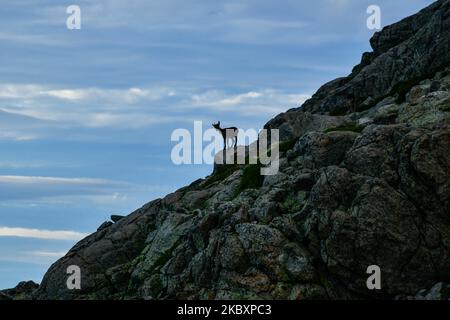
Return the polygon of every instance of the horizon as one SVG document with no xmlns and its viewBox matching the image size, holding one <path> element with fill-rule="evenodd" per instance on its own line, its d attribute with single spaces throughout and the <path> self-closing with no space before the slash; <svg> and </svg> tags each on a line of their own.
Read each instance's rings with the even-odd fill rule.
<svg viewBox="0 0 450 320">
<path fill-rule="evenodd" d="M 161 197 L 211 173 L 212 165 L 174 165 L 171 160 L 171 132 L 179 128 L 193 130 L 195 120 L 203 121 L 205 130 L 218 120 L 225 126 L 259 129 L 274 116 L 291 108 L 298 107 L 322 85 L 333 79 L 350 74 L 352 67 L 359 63 L 363 52 L 371 51 L 369 40 L 375 31 L 366 27 L 368 1 L 324 0 L 312 4 L 286 0 L 282 9 L 277 1 L 257 2 L 222 1 L 215 3 L 197 1 L 188 4 L 178 0 L 158 2 L 101 0 L 93 4 L 88 1 L 77 1 L 82 13 L 81 30 L 68 30 L 66 8 L 73 2 L 63 1 L 56 5 L 47 0 L 38 5 L 23 0 L 3 5 L 0 36 L 3 42 L 0 87 L 0 145 L 3 151 L 0 157 L 0 289 L 14 287 L 19 281 L 32 280 L 39 283 L 47 269 L 79 240 L 94 231 L 113 214 L 126 215 L 152 200 Z M 435 1 L 403 0 L 394 3 L 384 0 L 376 2 L 382 9 L 382 28 L 415 13 Z"/>
</svg>

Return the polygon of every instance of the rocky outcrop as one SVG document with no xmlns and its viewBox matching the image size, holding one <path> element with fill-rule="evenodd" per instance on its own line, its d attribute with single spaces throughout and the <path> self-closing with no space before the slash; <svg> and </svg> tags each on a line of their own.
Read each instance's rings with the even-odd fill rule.
<svg viewBox="0 0 450 320">
<path fill-rule="evenodd" d="M 315 95 L 300 108 L 288 111 L 290 118 L 298 118 L 294 115 L 299 112 L 306 111 L 317 114 L 342 115 L 371 108 L 378 102 L 389 95 L 394 96 L 401 99 L 408 88 L 422 80 L 429 78 L 449 65 L 450 59 L 448 52 L 450 51 L 450 3 L 446 1 L 436 1 L 434 4 L 418 13 L 397 23 L 387 27 L 374 35 L 370 42 L 374 51 L 370 53 L 365 53 L 361 62 L 348 77 L 337 79 L 321 87 Z"/>
<path fill-rule="evenodd" d="M 432 289 L 426 290 L 424 289 L 417 293 L 417 294 L 414 299 L 421 300 L 446 300 L 450 299 L 450 285 L 441 283 L 438 283 L 431 288 Z"/>
<path fill-rule="evenodd" d="M 32 294 L 39 286 L 39 285 L 32 281 L 23 281 L 18 284 L 15 288 L 3 290 L 0 291 L 0 301 L 3 300 L 29 300 Z"/>
<path fill-rule="evenodd" d="M 161 201 L 157 200 L 147 205 L 115 223 L 99 230 L 86 238 L 73 247 L 64 257 L 50 267 L 39 288 L 38 293 L 45 292 L 46 298 L 55 299 L 73 299 L 78 297 L 91 298 L 113 298 L 115 292 L 126 289 L 126 284 L 120 281 L 122 275 L 127 273 L 127 266 L 132 264 L 134 260 L 141 252 L 148 235 L 156 226 L 156 219 L 158 215 Z M 82 275 L 82 291 L 67 290 L 67 278 L 67 268 L 71 265 L 81 266 Z"/>
<path fill-rule="evenodd" d="M 371 41 L 374 52 L 365 54 L 350 76 L 335 80 L 325 85 L 300 108 L 290 110 L 269 121 L 265 127 L 280 129 L 280 170 L 278 174 L 264 177 L 259 174 L 260 165 L 222 165 L 216 167 L 213 174 L 160 199 L 153 201 L 130 215 L 110 223 L 80 242 L 50 268 L 32 298 L 40 299 L 285 299 L 448 299 L 450 260 L 450 129 L 450 0 L 436 2 L 420 12 L 375 34 Z M 368 290 L 366 268 L 371 265 L 378 265 L 383 273 L 381 290 Z M 67 268 L 71 265 L 81 266 L 81 290 L 67 290 Z"/>
</svg>

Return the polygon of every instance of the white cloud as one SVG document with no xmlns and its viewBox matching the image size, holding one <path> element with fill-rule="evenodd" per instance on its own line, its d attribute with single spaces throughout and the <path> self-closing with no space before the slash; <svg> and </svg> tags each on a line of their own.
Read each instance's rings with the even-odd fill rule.
<svg viewBox="0 0 450 320">
<path fill-rule="evenodd" d="M 48 90 L 50 91 L 45 91 L 41 92 L 41 94 L 45 94 L 51 96 L 62 99 L 71 100 L 78 100 L 82 99 L 86 97 L 86 93 L 82 90 Z"/>
<path fill-rule="evenodd" d="M 34 140 L 38 138 L 38 135 L 30 134 L 25 133 L 17 131 L 9 131 L 5 130 L 2 132 L 0 132 L 0 140 L 8 140 L 23 141 L 27 141 Z"/>
<path fill-rule="evenodd" d="M 126 191 L 136 191 L 141 187 L 127 183 L 102 179 L 86 178 L 44 177 L 36 176 L 0 175 L 0 200 L 18 200 L 23 201 L 26 199 L 67 199 L 73 197 L 93 197 L 100 196 L 109 197 L 113 196 L 116 201 L 125 200 L 121 195 Z"/>
<path fill-rule="evenodd" d="M 159 87 L 139 88 L 135 87 L 119 89 L 110 89 L 90 87 L 91 88 L 52 88 L 48 86 L 33 84 L 0 84 L 0 98 L 7 99 L 18 99 L 46 97 L 51 97 L 69 101 L 84 100 L 103 100 L 111 102 L 132 104 L 140 100 L 155 101 L 167 97 L 171 97 L 176 94 L 173 89 L 164 87 Z"/>
<path fill-rule="evenodd" d="M 85 116 L 80 120 L 84 126 L 89 127 L 95 128 L 104 127 L 116 127 L 139 128 L 156 124 L 166 123 L 176 121 L 187 121 L 187 118 L 169 116 L 159 115 L 154 115 L 142 113 L 98 113 Z M 78 117 L 75 114 L 74 117 Z"/>
<path fill-rule="evenodd" d="M 47 267 L 56 260 L 64 256 L 68 251 L 58 251 L 42 250 L 30 251 L 16 252 L 12 252 L 8 250 L 2 250 L 0 253 L 0 261 L 16 262 L 47 266 Z M 67 243 L 70 244 L 69 240 Z"/>
<path fill-rule="evenodd" d="M 118 181 L 102 179 L 86 178 L 70 178 L 50 177 L 28 176 L 12 176 L 0 175 L 0 206 L 21 208 L 40 207 L 58 206 L 63 207 L 75 207 L 88 204 L 90 205 L 113 206 L 117 208 L 131 208 L 142 195 L 151 195 L 160 196 L 173 191 L 177 188 L 169 185 L 144 185 Z"/>
<path fill-rule="evenodd" d="M 6 108 L 0 108 L 0 125 L 1 129 L 0 134 L 0 140 L 5 140 L 26 141 L 38 139 L 42 137 L 40 130 L 35 130 L 41 128 L 48 128 L 53 125 L 47 121 L 43 120 L 33 117 L 25 115 L 19 113 L 11 112 Z"/>
<path fill-rule="evenodd" d="M 44 251 L 38 250 L 40 251 L 36 251 L 24 252 L 25 254 L 33 256 L 42 257 L 59 258 L 63 256 L 68 252 L 66 251 Z"/>
<path fill-rule="evenodd" d="M 233 95 L 227 95 L 218 91 L 210 91 L 197 95 L 193 95 L 192 98 L 193 104 L 196 106 L 203 106 L 224 107 L 231 106 L 243 103 L 261 97 L 261 93 L 257 92 L 253 92 L 253 91 L 241 94 Z"/>
<path fill-rule="evenodd" d="M 42 91 L 42 87 L 38 85 L 28 84 L 0 84 L 0 98 L 9 98 L 7 99 L 22 98 L 20 99 L 29 98 L 37 95 Z"/>
<path fill-rule="evenodd" d="M 15 237 L 34 238 L 38 239 L 61 240 L 73 240 L 77 241 L 87 236 L 88 234 L 75 231 L 66 231 L 68 230 L 61 231 L 49 230 L 35 229 L 15 227 L 10 227 L 0 226 L 0 237 Z"/>
<path fill-rule="evenodd" d="M 262 95 L 261 93 L 252 91 L 247 93 L 235 95 L 219 100 L 214 103 L 214 105 L 223 106 L 230 106 L 244 103 L 261 97 Z"/>
<path fill-rule="evenodd" d="M 107 180 L 102 179 L 82 178 L 70 178 L 52 177 L 30 176 L 12 176 L 2 175 L 0 178 L 0 184 L 4 183 L 7 184 L 24 184 L 28 185 L 32 184 L 47 185 L 57 185 L 61 184 L 70 185 L 106 185 L 112 182 Z"/>
<path fill-rule="evenodd" d="M 135 129 L 168 123 L 192 121 L 199 114 L 192 114 L 192 108 L 209 112 L 226 112 L 232 110 L 236 115 L 253 117 L 257 115 L 269 117 L 285 110 L 299 105 L 309 98 L 308 94 L 287 92 L 271 89 L 250 90 L 246 92 L 230 93 L 218 90 L 211 90 L 200 92 L 194 89 L 181 86 L 169 87 L 139 87 L 135 86 L 121 89 L 99 88 L 53 88 L 49 86 L 34 84 L 0 84 L 0 110 L 9 120 L 3 120 L 0 116 L 0 123 L 3 127 L 3 131 L 0 135 L 0 139 L 29 140 L 44 137 L 41 131 L 50 130 L 60 130 L 77 127 L 86 128 L 130 128 Z M 190 115 L 182 114 L 191 111 Z"/>
<path fill-rule="evenodd" d="M 27 159 L 22 161 L 17 160 L 11 161 L 13 160 L 7 161 L 0 161 L 0 168 L 13 169 L 36 169 L 50 167 L 55 168 L 72 169 L 80 166 L 74 163 L 70 163 L 70 161 L 65 162 L 57 161 L 38 161 L 34 159 Z"/>
<path fill-rule="evenodd" d="M 277 113 L 282 112 L 290 108 L 300 105 L 311 96 L 307 94 L 303 94 L 285 93 L 280 91 L 269 89 L 259 91 L 251 91 L 240 94 L 227 94 L 223 92 L 215 90 L 192 96 L 192 107 L 197 108 L 201 108 L 212 109 L 216 111 L 232 111 L 240 114 L 249 116 L 259 114 L 273 115 Z"/>
<path fill-rule="evenodd" d="M 186 117 L 182 118 L 168 114 L 167 109 L 161 108 L 156 109 L 153 105 L 157 103 L 167 105 L 169 100 L 177 96 L 176 90 L 166 87 L 133 87 L 120 89 L 100 88 L 56 88 L 48 86 L 33 84 L 0 84 L 0 124 L 3 130 L 0 134 L 0 139 L 21 140 L 30 140 L 39 137 L 40 129 L 47 130 L 51 128 L 57 130 L 75 127 L 96 128 L 103 127 L 126 128 L 135 128 L 146 127 L 157 124 L 178 121 L 186 121 Z"/>
<path fill-rule="evenodd" d="M 63 46 L 69 44 L 66 40 L 62 37 L 55 38 L 50 35 L 46 34 L 20 34 L 12 32 L 0 32 L 0 41 L 9 42 L 13 42 L 26 44 L 33 45 L 38 45 L 59 46 Z"/>
</svg>

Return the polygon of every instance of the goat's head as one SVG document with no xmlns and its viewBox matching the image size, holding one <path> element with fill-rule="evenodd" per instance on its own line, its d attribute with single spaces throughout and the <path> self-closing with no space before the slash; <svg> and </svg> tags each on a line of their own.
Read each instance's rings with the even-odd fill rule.
<svg viewBox="0 0 450 320">
<path fill-rule="evenodd" d="M 213 123 L 212 125 L 214 128 L 219 130 L 220 128 L 220 121 L 219 121 L 215 124 Z"/>
</svg>

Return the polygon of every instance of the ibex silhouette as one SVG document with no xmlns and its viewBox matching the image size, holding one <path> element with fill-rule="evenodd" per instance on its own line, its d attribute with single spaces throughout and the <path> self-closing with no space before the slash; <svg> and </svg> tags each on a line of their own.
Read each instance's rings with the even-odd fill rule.
<svg viewBox="0 0 450 320">
<path fill-rule="evenodd" d="M 224 151 L 228 146 L 228 140 L 231 139 L 234 143 L 233 147 L 236 148 L 237 146 L 237 142 L 238 128 L 234 127 L 222 128 L 220 126 L 220 121 L 218 121 L 215 125 L 213 122 L 212 126 L 221 133 L 224 143 Z"/>
</svg>

